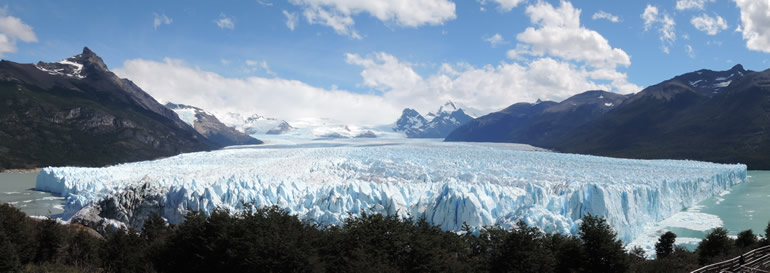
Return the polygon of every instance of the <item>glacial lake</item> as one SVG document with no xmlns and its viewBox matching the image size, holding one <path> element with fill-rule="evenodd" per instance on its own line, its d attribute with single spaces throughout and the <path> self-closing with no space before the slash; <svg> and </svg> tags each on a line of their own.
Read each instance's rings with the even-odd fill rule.
<svg viewBox="0 0 770 273">
<path fill-rule="evenodd" d="M 18 208 L 30 216 L 53 216 L 63 212 L 64 198 L 46 192 L 34 191 L 37 173 L 0 173 L 0 203 L 8 203 Z"/>
</svg>

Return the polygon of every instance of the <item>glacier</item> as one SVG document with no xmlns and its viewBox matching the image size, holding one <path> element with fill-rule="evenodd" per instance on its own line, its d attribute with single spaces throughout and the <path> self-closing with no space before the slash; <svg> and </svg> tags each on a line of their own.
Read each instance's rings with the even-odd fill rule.
<svg viewBox="0 0 770 273">
<path fill-rule="evenodd" d="M 140 227 L 146 214 L 158 213 L 171 223 L 180 223 L 188 211 L 201 211 L 208 214 L 218 207 L 234 211 L 244 209 L 244 202 L 262 206 L 277 205 L 306 220 L 323 225 L 340 224 L 348 217 L 364 212 L 372 212 L 424 218 L 445 230 L 460 230 L 464 223 L 476 227 L 498 224 L 508 228 L 522 220 L 545 231 L 576 234 L 582 217 L 589 214 L 605 217 L 624 242 L 629 243 L 649 226 L 746 180 L 747 166 L 740 164 L 731 165 L 679 160 L 634 160 L 549 152 L 526 145 L 512 144 L 445 142 L 401 140 L 333 141 L 288 145 L 236 146 L 216 151 L 183 154 L 168 158 L 99 168 L 53 167 L 41 169 L 36 182 L 36 189 L 56 193 L 66 198 L 65 212 L 59 218 L 69 221 L 88 219 L 110 225 Z"/>
</svg>

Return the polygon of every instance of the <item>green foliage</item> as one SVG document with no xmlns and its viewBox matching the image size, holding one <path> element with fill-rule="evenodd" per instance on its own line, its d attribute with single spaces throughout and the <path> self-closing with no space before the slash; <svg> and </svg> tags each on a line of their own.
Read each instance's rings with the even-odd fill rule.
<svg viewBox="0 0 770 273">
<path fill-rule="evenodd" d="M 52 220 L 32 220 L 13 207 L 0 204 L 0 272 L 626 272 L 688 272 L 698 268 L 699 264 L 714 262 L 736 256 L 735 246 L 749 248 L 756 245 L 756 236 L 750 231 L 741 232 L 738 240 L 730 240 L 725 229 L 716 229 L 707 235 L 695 253 L 674 245 L 676 234 L 666 232 L 657 243 L 658 260 L 647 260 L 642 249 L 637 247 L 625 252 L 616 234 L 603 218 L 590 215 L 584 218 L 579 228 L 579 236 L 543 233 L 537 228 L 520 221 L 511 229 L 493 226 L 474 229 L 465 224 L 461 233 L 443 231 L 437 226 L 430 225 L 426 219 L 366 213 L 348 218 L 342 226 L 317 226 L 304 221 L 277 207 L 252 208 L 236 213 L 217 209 L 209 216 L 196 212 L 189 213 L 182 225 L 169 225 L 157 214 L 145 219 L 142 231 L 120 229 L 109 232 L 103 237 L 81 226 L 60 224 Z"/>
<path fill-rule="evenodd" d="M 708 264 L 718 260 L 725 260 L 733 251 L 733 241 L 730 237 L 729 239 L 727 230 L 723 228 L 717 228 L 708 233 L 707 235 L 701 242 L 696 250 L 699 256 L 698 262 L 702 265 Z"/>
<path fill-rule="evenodd" d="M 617 235 L 606 222 L 605 218 L 589 215 L 584 217 L 579 229 L 579 235 L 582 240 L 587 259 L 585 265 L 585 270 L 589 272 L 626 272 L 628 265 L 625 259 L 626 255 L 621 241 L 617 239 Z"/>
<path fill-rule="evenodd" d="M 677 236 L 672 232 L 668 231 L 661 236 L 658 241 L 655 245 L 657 259 L 661 259 L 666 257 L 673 253 L 675 240 Z"/>
<path fill-rule="evenodd" d="M 19 259 L 14 246 L 8 238 L 4 233 L 0 231 L 0 272 L 16 272 L 20 270 L 21 266 Z"/>
<path fill-rule="evenodd" d="M 36 240 L 38 243 L 35 258 L 35 263 L 57 263 L 63 249 L 65 242 L 65 235 L 66 235 L 64 227 L 59 224 L 54 220 L 50 219 L 44 219 L 38 226 Z"/>
<path fill-rule="evenodd" d="M 490 268 L 492 272 L 553 272 L 556 262 L 550 250 L 544 246 L 544 236 L 537 227 L 530 227 L 522 221 L 519 221 L 516 227 L 511 230 L 506 236 L 500 249 L 494 252 L 492 258 L 492 263 Z"/>
<path fill-rule="evenodd" d="M 738 249 L 743 250 L 749 250 L 753 248 L 757 245 L 758 241 L 758 237 L 754 234 L 752 230 L 746 230 L 739 233 L 736 240 L 735 241 L 735 245 Z"/>
</svg>

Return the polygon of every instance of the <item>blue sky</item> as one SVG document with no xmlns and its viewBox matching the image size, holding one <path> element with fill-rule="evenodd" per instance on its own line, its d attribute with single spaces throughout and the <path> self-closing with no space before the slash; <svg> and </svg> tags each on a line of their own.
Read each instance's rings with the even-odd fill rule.
<svg viewBox="0 0 770 273">
<path fill-rule="evenodd" d="M 768 4 L 750 0 L 582 1 L 488 0 L 403 0 L 175 1 L 39 1 L 0 1 L 2 12 L 0 50 L 3 59 L 19 62 L 55 61 L 77 54 L 85 45 L 94 50 L 117 75 L 130 78 L 158 99 L 186 103 L 223 111 L 253 112 L 292 120 L 309 116 L 326 117 L 348 123 L 380 123 L 396 119 L 403 106 L 426 112 L 451 99 L 481 115 L 520 101 L 532 102 L 538 98 L 557 100 L 591 89 L 606 89 L 622 93 L 635 92 L 676 75 L 700 69 L 725 70 L 739 63 L 754 71 L 769 68 L 770 32 L 766 29 Z M 13 28 L 27 26 L 28 32 Z"/>
</svg>

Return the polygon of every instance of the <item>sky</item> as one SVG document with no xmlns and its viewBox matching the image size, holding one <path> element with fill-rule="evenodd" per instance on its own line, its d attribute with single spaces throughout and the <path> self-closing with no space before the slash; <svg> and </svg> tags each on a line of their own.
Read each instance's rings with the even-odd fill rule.
<svg viewBox="0 0 770 273">
<path fill-rule="evenodd" d="M 187 1 L 58 1 L 54 0 L 0 1 L 0 58 L 22 63 L 55 62 L 80 53 L 84 45 L 95 51 L 118 76 L 130 79 L 160 101 L 194 105 L 213 112 L 230 111 L 286 119 L 325 118 L 344 124 L 371 125 L 394 123 L 404 108 L 413 108 L 424 114 L 451 100 L 477 116 L 496 111 L 518 102 L 534 102 L 539 99 L 559 101 L 584 91 L 597 89 L 629 94 L 681 74 L 702 69 L 726 70 L 737 64 L 758 72 L 770 67 L 770 0 L 661 0 L 639 1 L 596 0 L 568 1 L 508 0 L 287 0 Z"/>
</svg>

